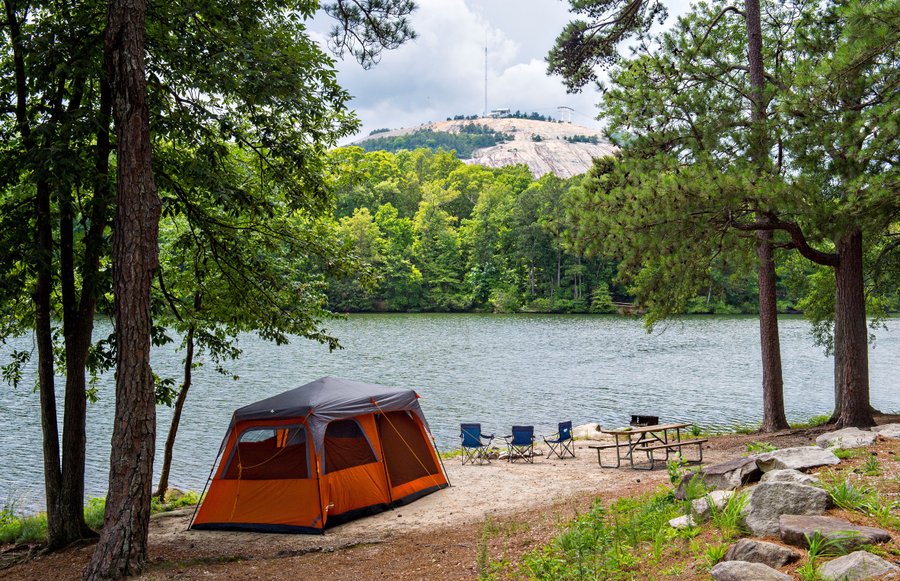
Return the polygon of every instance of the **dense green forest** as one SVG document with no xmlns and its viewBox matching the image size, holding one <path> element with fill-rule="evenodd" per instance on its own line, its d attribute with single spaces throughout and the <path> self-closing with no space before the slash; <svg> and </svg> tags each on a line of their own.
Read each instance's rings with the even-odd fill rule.
<svg viewBox="0 0 900 581">
<path fill-rule="evenodd" d="M 365 151 L 383 151 L 396 152 L 402 150 L 411 150 L 420 148 L 453 150 L 463 159 L 470 158 L 475 150 L 494 146 L 512 139 L 509 135 L 494 130 L 482 124 L 474 123 L 464 125 L 459 129 L 459 133 L 437 132 L 430 129 L 420 129 L 407 134 L 391 137 L 376 137 L 385 130 L 379 130 L 373 133 L 377 136 L 358 143 Z"/>
<path fill-rule="evenodd" d="M 588 256 L 580 229 L 585 220 L 575 205 L 584 195 L 586 175 L 564 180 L 549 174 L 535 180 L 525 165 L 495 169 L 462 163 L 452 152 L 425 149 L 365 152 L 357 146 L 332 150 L 331 159 L 339 236 L 360 263 L 355 275 L 328 281 L 329 308 L 339 312 L 376 311 L 615 312 L 614 302 L 631 302 L 630 288 L 619 281 L 616 256 Z M 749 313 L 757 311 L 756 279 L 751 255 L 713 259 L 707 270 L 708 282 L 685 309 L 692 313 Z M 799 309 L 810 290 L 808 275 L 815 270 L 788 254 L 779 257 L 779 308 L 784 312 Z"/>
</svg>

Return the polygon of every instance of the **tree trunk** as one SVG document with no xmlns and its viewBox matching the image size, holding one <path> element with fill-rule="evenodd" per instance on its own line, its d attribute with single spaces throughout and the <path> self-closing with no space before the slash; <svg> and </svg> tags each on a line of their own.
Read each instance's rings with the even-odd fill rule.
<svg viewBox="0 0 900 581">
<path fill-rule="evenodd" d="M 843 335 L 842 326 L 836 312 L 835 315 L 833 338 L 834 378 L 834 410 L 828 423 L 837 423 L 841 415 L 843 395 L 843 353 L 839 346 L 843 344 Z"/>
<path fill-rule="evenodd" d="M 84 481 L 86 438 L 86 399 L 85 368 L 90 340 L 90 330 L 87 345 L 82 346 L 83 326 L 92 327 L 92 323 L 79 318 L 75 276 L 74 253 L 74 210 L 72 197 L 68 190 L 60 190 L 60 243 L 59 247 L 60 265 L 60 277 L 63 315 L 63 332 L 65 348 L 65 368 L 66 372 L 62 448 L 62 484 L 60 506 L 66 544 L 91 534 L 84 521 Z"/>
<path fill-rule="evenodd" d="M 776 276 L 772 248 L 773 232 L 760 230 L 757 234 L 758 277 L 760 336 L 763 378 L 763 414 L 762 431 L 769 432 L 789 428 L 784 411 L 783 382 L 777 312 Z M 748 65 L 752 95 L 751 156 L 760 173 L 767 173 L 770 168 L 766 122 L 766 110 L 764 93 L 765 85 L 760 8 L 759 0 L 745 0 L 745 19 L 748 38 Z"/>
<path fill-rule="evenodd" d="M 840 352 L 842 396 L 837 426 L 866 428 L 874 425 L 869 399 L 868 359 L 867 355 L 868 341 L 863 275 L 862 231 L 854 228 L 837 241 L 838 264 L 835 269 L 836 285 L 836 323 L 841 329 L 841 342 L 835 344 L 836 353 Z"/>
<path fill-rule="evenodd" d="M 168 481 L 172 458 L 174 445 L 185 401 L 192 383 L 192 367 L 194 355 L 194 325 L 188 329 L 186 340 L 186 351 L 184 365 L 184 380 L 176 401 L 170 426 L 165 444 L 164 455 L 158 487 L 154 495 L 158 497 L 160 502 L 164 502 L 168 486 Z M 200 302 L 195 299 L 195 306 Z"/>
<path fill-rule="evenodd" d="M 789 428 L 784 409 L 783 388 L 783 381 L 777 313 L 776 280 L 775 267 L 773 258 L 774 252 L 771 244 L 772 232 L 758 232 L 757 256 L 759 261 L 758 270 L 760 336 L 763 378 L 763 420 L 761 430 L 766 433 Z"/>
<path fill-rule="evenodd" d="M 105 45 L 117 140 L 117 198 L 113 246 L 113 274 L 117 344 L 116 405 L 110 464 L 109 489 L 103 530 L 85 574 L 85 579 L 120 579 L 139 572 L 146 560 L 156 428 L 154 383 L 150 366 L 150 338 L 151 326 L 150 293 L 153 274 L 158 265 L 158 228 L 161 204 L 153 182 L 144 57 L 146 0 L 110 0 Z"/>
<path fill-rule="evenodd" d="M 38 379 L 41 416 L 44 477 L 46 502 L 48 517 L 48 547 L 54 549 L 67 545 L 60 508 L 62 477 L 59 460 L 60 451 L 55 388 L 51 306 L 53 242 L 51 200 L 51 190 L 46 178 L 38 177 L 35 192 L 35 252 L 34 256 L 35 282 L 32 298 L 35 310 L 35 337 L 38 355 Z M 36 142 L 32 134 L 28 111 L 29 87 L 23 51 L 26 43 L 21 34 L 21 21 L 12 0 L 4 0 L 4 11 L 11 43 L 15 81 L 16 111 L 16 128 L 21 136 L 24 151 L 31 156 L 35 153 Z"/>
<path fill-rule="evenodd" d="M 51 311 L 52 265 L 53 246 L 50 203 L 50 188 L 46 182 L 39 180 L 36 190 L 36 207 L 37 225 L 36 236 L 37 260 L 37 277 L 33 299 L 35 306 L 35 317 L 41 414 L 45 492 L 48 515 L 48 549 L 57 549 L 69 544 L 61 509 L 62 477 L 59 460 L 60 454 L 55 390 Z"/>
</svg>

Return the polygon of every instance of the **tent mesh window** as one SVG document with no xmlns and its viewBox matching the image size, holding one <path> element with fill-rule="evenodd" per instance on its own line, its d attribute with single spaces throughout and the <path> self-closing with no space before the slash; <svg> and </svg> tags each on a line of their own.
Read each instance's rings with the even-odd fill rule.
<svg viewBox="0 0 900 581">
<path fill-rule="evenodd" d="M 235 450 L 232 454 L 224 474 L 223 479 L 267 480 L 284 479 L 304 479 L 309 477 L 306 432 L 302 426 L 271 428 L 251 428 L 241 433 Z"/>
<path fill-rule="evenodd" d="M 386 412 L 379 420 L 379 435 L 383 449 L 391 486 L 398 486 L 425 476 L 438 474 L 438 470 L 428 443 L 422 436 L 422 432 L 418 424 L 407 411 Z"/>
<path fill-rule="evenodd" d="M 329 473 L 378 461 L 368 440 L 359 425 L 354 419 L 332 421 L 328 425 L 325 433 L 324 444 L 324 472 Z"/>
</svg>

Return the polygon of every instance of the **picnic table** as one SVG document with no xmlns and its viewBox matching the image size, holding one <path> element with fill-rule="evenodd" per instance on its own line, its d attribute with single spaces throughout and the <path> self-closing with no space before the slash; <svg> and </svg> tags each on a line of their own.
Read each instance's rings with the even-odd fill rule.
<svg viewBox="0 0 900 581">
<path fill-rule="evenodd" d="M 671 423 L 646 426 L 637 426 L 613 429 L 600 429 L 601 433 L 614 436 L 615 444 L 589 445 L 589 448 L 597 450 L 598 462 L 602 468 L 620 468 L 622 460 L 628 460 L 632 468 L 652 470 L 656 462 L 663 459 L 656 456 L 653 452 L 665 452 L 665 461 L 669 460 L 669 454 L 682 454 L 683 447 L 697 446 L 699 458 L 687 463 L 702 463 L 702 445 L 709 440 L 701 439 L 682 440 L 681 435 L 681 430 L 692 425 L 684 423 Z M 613 449 L 616 453 L 616 465 L 604 465 L 602 461 L 601 450 Z M 636 453 L 646 453 L 649 463 L 645 469 L 634 463 L 634 455 Z"/>
</svg>

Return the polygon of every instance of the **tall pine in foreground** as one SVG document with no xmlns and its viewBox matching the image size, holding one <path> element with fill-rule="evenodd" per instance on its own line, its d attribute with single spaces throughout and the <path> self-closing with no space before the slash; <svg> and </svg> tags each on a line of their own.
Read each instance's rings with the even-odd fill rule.
<svg viewBox="0 0 900 581">
<path fill-rule="evenodd" d="M 589 82 L 597 80 L 595 66 L 617 62 L 617 43 L 632 37 L 644 38 L 654 22 L 662 22 L 666 15 L 665 5 L 657 0 L 597 0 L 593 2 L 572 2 L 573 11 L 591 16 L 591 21 L 578 20 L 567 25 L 548 56 L 549 72 L 562 75 L 569 90 L 579 90 Z M 763 413 L 762 430 L 768 432 L 787 428 L 783 397 L 783 379 L 777 313 L 775 262 L 771 231 L 759 231 L 756 249 L 758 258 L 757 271 L 762 372 Z M 766 127 L 766 112 L 767 106 L 759 0 L 745 0 L 744 17 L 746 28 L 746 67 L 749 73 L 750 89 L 745 95 L 751 113 L 752 135 L 748 149 L 756 171 L 762 176 L 770 171 L 770 140 Z M 720 6 L 718 14 L 705 26 L 705 35 L 724 35 L 720 21 L 732 14 L 742 14 L 735 6 Z M 698 51 L 705 39 L 697 39 Z"/>
</svg>

